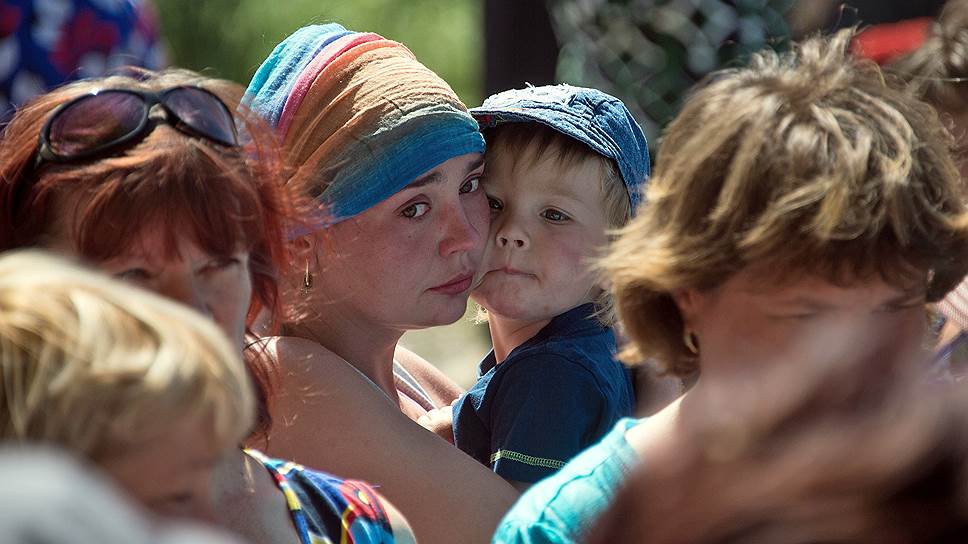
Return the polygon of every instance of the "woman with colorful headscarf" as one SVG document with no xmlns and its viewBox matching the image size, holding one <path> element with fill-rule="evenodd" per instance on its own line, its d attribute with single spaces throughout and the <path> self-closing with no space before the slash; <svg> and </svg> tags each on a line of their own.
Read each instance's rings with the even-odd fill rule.
<svg viewBox="0 0 968 544">
<path fill-rule="evenodd" d="M 273 412 L 275 419 L 268 446 L 271 453 L 374 482 L 407 516 L 421 542 L 488 542 L 499 518 L 515 499 L 515 492 L 491 472 L 411 422 L 435 407 L 447 406 L 461 391 L 432 366 L 396 345 L 405 331 L 451 323 L 462 317 L 488 229 L 488 203 L 478 183 L 483 171 L 484 142 L 474 120 L 446 82 L 418 62 L 406 47 L 375 34 L 351 32 L 336 24 L 303 27 L 277 46 L 256 73 L 247 91 L 246 104 L 275 128 L 290 168 L 288 184 L 316 202 L 308 231 L 292 233 L 293 245 L 305 255 L 290 279 L 289 306 L 295 310 L 283 326 L 283 336 L 265 339 L 267 349 L 276 355 L 283 375 Z M 346 391 L 365 389 L 366 395 L 353 396 Z"/>
</svg>

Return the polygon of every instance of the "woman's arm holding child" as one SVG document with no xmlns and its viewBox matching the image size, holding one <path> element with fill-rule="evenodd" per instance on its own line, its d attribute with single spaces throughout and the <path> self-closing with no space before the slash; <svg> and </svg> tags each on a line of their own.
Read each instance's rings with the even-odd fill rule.
<svg viewBox="0 0 968 544">
<path fill-rule="evenodd" d="M 296 338 L 284 337 L 265 340 L 270 352 L 275 354 L 281 369 L 281 381 L 272 411 L 274 421 L 268 448 L 269 454 L 331 472 L 345 478 L 361 479 L 373 484 L 402 511 L 409 521 L 417 538 L 422 544 L 462 542 L 488 543 L 499 521 L 519 495 L 513 488 L 489 470 L 449 444 L 437 438 L 406 417 L 390 399 L 347 362 L 314 342 Z"/>
</svg>

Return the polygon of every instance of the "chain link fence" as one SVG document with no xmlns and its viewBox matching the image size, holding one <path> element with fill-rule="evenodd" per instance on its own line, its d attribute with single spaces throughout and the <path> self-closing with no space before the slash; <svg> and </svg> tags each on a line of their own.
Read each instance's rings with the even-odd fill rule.
<svg viewBox="0 0 968 544">
<path fill-rule="evenodd" d="M 784 48 L 788 45 L 790 32 L 784 16 L 796 0 L 547 0 L 560 46 L 557 75 L 559 81 L 600 88 L 623 99 L 643 127 L 653 149 L 662 127 L 674 117 L 688 89 L 707 74 L 719 68 L 740 65 L 750 54 L 764 47 Z"/>
</svg>

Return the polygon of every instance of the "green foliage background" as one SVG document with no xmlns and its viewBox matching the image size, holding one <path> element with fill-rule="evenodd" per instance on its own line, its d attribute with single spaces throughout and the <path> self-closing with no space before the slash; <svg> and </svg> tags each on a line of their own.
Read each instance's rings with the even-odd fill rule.
<svg viewBox="0 0 968 544">
<path fill-rule="evenodd" d="M 247 84 L 253 73 L 276 44 L 301 26 L 314 23 L 337 22 L 352 30 L 371 31 L 406 44 L 422 62 L 446 79 L 469 106 L 480 104 L 483 91 L 483 3 L 479 0 L 155 0 L 172 64 Z"/>
</svg>

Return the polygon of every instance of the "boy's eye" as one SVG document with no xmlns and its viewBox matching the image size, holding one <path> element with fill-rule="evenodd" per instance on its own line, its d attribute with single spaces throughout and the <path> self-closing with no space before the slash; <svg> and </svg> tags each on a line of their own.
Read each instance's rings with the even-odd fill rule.
<svg viewBox="0 0 968 544">
<path fill-rule="evenodd" d="M 570 219 L 567 215 L 560 211 L 553 209 L 547 209 L 541 213 L 541 216 L 550 221 L 557 222 L 562 222 Z"/>
<path fill-rule="evenodd" d="M 402 210 L 401 215 L 407 218 L 416 218 L 421 216 L 425 214 L 429 211 L 429 204 L 423 203 L 415 203 L 408 206 Z"/>
<path fill-rule="evenodd" d="M 480 177 L 476 177 L 469 180 L 462 185 L 460 189 L 460 193 L 463 194 L 475 192 L 479 188 L 480 182 Z"/>
<path fill-rule="evenodd" d="M 504 209 L 504 203 L 490 195 L 487 199 L 487 204 L 492 210 L 499 211 Z"/>
</svg>

